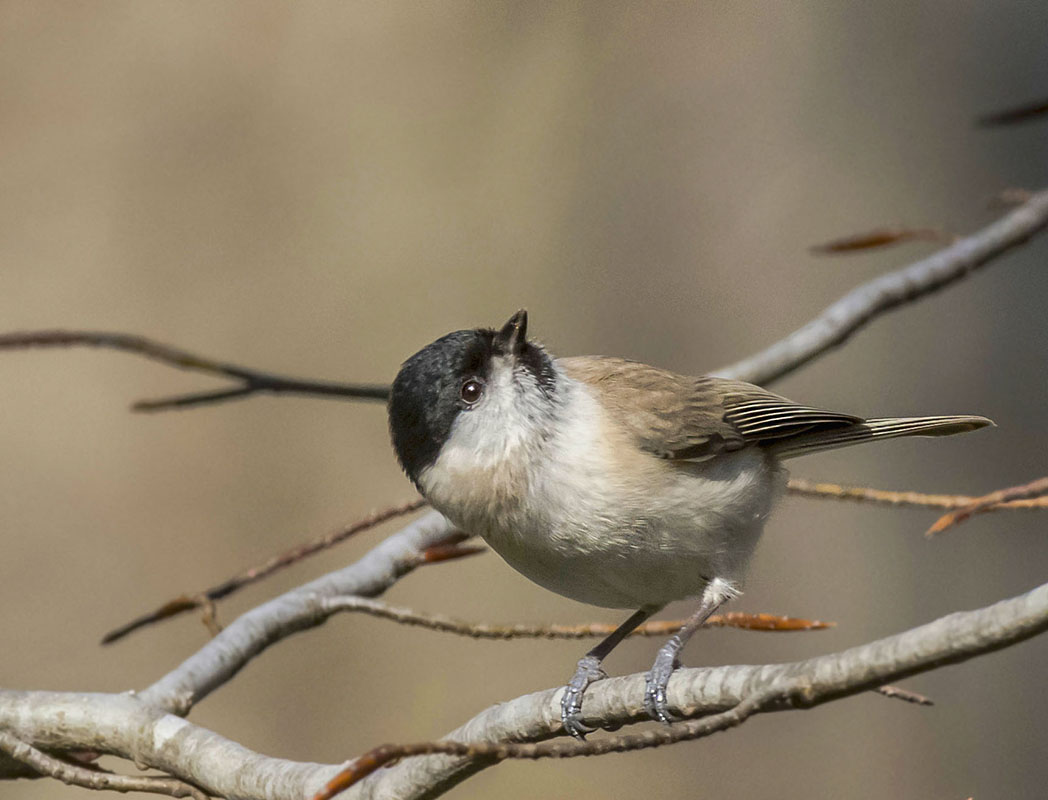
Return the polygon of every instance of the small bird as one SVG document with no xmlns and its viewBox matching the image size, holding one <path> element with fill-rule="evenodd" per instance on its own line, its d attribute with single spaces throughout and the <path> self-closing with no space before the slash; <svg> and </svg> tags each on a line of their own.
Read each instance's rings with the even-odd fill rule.
<svg viewBox="0 0 1048 800">
<path fill-rule="evenodd" d="M 580 739 L 592 731 L 581 720 L 582 699 L 588 685 L 607 676 L 601 662 L 632 630 L 671 601 L 697 597 L 699 606 L 677 633 L 661 646 L 646 680 L 644 707 L 652 718 L 669 724 L 675 720 L 667 708 L 666 686 L 687 640 L 719 607 L 739 594 L 746 568 L 775 502 L 787 484 L 782 460 L 829 449 L 894 437 L 951 435 L 994 424 L 978 415 L 870 419 L 798 404 L 750 383 L 713 377 L 690 377 L 620 358 L 597 356 L 555 358 L 527 337 L 527 312 L 520 309 L 500 330 L 476 329 L 448 333 L 405 361 L 393 384 L 388 409 L 392 443 L 402 468 L 431 505 L 464 531 L 479 535 L 515 569 L 546 589 L 595 606 L 636 610 L 621 626 L 582 657 L 562 696 L 561 713 L 565 731 Z"/>
</svg>

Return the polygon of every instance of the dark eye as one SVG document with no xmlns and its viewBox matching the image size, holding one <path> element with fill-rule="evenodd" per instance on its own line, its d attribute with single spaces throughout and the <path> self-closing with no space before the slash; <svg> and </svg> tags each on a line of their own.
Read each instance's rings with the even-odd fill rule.
<svg viewBox="0 0 1048 800">
<path fill-rule="evenodd" d="M 460 390 L 460 396 L 462 401 L 467 405 L 471 406 L 478 402 L 483 394 L 484 386 L 484 382 L 478 378 L 471 378 L 464 382 Z"/>
</svg>

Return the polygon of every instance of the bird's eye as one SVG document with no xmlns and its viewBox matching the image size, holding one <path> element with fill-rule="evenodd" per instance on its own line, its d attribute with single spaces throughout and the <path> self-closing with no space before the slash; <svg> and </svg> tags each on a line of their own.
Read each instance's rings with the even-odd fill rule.
<svg viewBox="0 0 1048 800">
<path fill-rule="evenodd" d="M 462 384 L 460 391 L 461 400 L 466 404 L 471 406 L 477 403 L 483 394 L 484 384 L 482 380 L 478 378 L 470 378 Z"/>
</svg>

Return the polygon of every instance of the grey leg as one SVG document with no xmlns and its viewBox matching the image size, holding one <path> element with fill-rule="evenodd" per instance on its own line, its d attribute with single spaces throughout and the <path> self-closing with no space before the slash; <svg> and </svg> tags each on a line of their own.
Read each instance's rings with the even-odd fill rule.
<svg viewBox="0 0 1048 800">
<path fill-rule="evenodd" d="M 680 665 L 679 654 L 690 638 L 718 608 L 738 594 L 737 590 L 729 583 L 720 579 L 715 579 L 709 584 L 704 592 L 699 606 L 678 632 L 660 647 L 651 670 L 646 676 L 646 685 L 644 702 L 645 708 L 650 717 L 669 725 L 676 720 L 667 709 L 666 690 L 670 676 Z"/>
<path fill-rule="evenodd" d="M 655 608 L 641 608 L 578 661 L 576 672 L 565 688 L 561 705 L 561 717 L 565 730 L 576 739 L 584 740 L 587 733 L 591 733 L 594 729 L 584 725 L 581 720 L 581 708 L 583 696 L 589 684 L 607 677 L 601 665 L 604 658 L 632 631 L 659 609 Z"/>
</svg>

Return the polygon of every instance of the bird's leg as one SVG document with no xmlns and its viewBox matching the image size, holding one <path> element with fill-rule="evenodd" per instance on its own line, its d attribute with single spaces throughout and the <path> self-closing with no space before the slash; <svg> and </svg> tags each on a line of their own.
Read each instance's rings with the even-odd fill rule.
<svg viewBox="0 0 1048 800">
<path fill-rule="evenodd" d="M 581 717 L 581 708 L 583 696 L 589 684 L 607 677 L 602 667 L 602 661 L 627 635 L 659 609 L 655 607 L 641 608 L 578 661 L 576 672 L 565 688 L 561 703 L 561 718 L 565 730 L 576 739 L 584 740 L 586 734 L 596 730 L 583 724 Z"/>
<path fill-rule="evenodd" d="M 715 579 L 709 583 L 704 591 L 698 608 L 687 620 L 678 632 L 660 647 L 651 670 L 647 673 L 644 703 L 647 712 L 651 718 L 669 725 L 676 720 L 668 710 L 666 692 L 669 679 L 672 674 L 680 665 L 679 654 L 690 638 L 720 606 L 736 596 L 738 592 L 732 584 L 722 579 Z"/>
</svg>

